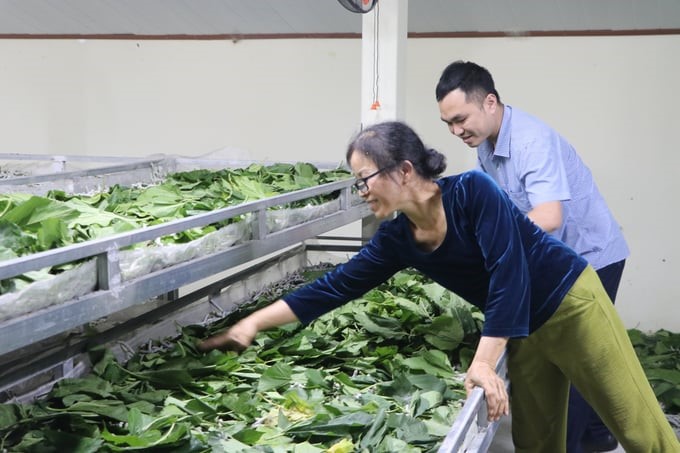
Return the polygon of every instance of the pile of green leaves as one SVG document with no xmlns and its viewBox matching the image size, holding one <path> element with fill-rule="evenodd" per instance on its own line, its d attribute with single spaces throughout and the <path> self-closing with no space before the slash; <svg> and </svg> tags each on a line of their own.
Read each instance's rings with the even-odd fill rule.
<svg viewBox="0 0 680 453">
<path fill-rule="evenodd" d="M 230 352 L 196 353 L 196 340 L 216 332 L 291 289 L 291 283 L 261 295 L 253 303 L 209 327 L 190 326 L 168 347 L 147 348 L 121 366 L 108 350 L 93 352 L 93 373 L 86 378 L 61 380 L 46 398 L 32 404 L 6 404 L 0 406 L 0 429 L 3 433 L 0 446 L 14 452 L 51 451 L 105 452 L 135 450 L 174 452 L 288 452 L 305 453 L 336 452 L 433 452 L 451 427 L 464 396 L 462 380 L 452 365 L 469 359 L 479 337 L 481 313 L 451 293 L 417 275 L 405 271 L 363 297 L 320 318 L 306 327 L 296 324 L 260 333 L 253 345 L 240 355 Z M 313 275 L 298 276 L 295 285 L 311 279 Z"/>
<path fill-rule="evenodd" d="M 651 333 L 645 333 L 637 329 L 630 329 L 628 333 L 648 379 L 653 388 L 657 398 L 664 408 L 665 412 L 671 414 L 680 414 L 680 333 L 673 333 L 664 329 Z"/>
<path fill-rule="evenodd" d="M 323 171 L 308 163 L 267 165 L 253 164 L 245 168 L 214 170 L 196 170 L 171 174 L 161 184 L 143 187 L 123 187 L 116 185 L 106 191 L 90 195 L 74 195 L 59 191 L 50 191 L 45 197 L 20 193 L 0 194 L 0 261 L 103 237 L 215 210 L 348 178 L 349 172 L 342 169 Z M 17 278 L 0 281 L 0 294 L 20 289 L 31 282 L 72 267 L 72 263 L 26 274 Z M 228 223 L 242 219 L 238 217 L 219 224 L 186 230 L 160 239 L 161 243 L 185 243 L 203 236 Z M 332 194 L 295 202 L 278 208 L 293 208 L 309 204 L 320 204 L 338 195 Z M 141 248 L 149 244 L 137 244 Z"/>
</svg>

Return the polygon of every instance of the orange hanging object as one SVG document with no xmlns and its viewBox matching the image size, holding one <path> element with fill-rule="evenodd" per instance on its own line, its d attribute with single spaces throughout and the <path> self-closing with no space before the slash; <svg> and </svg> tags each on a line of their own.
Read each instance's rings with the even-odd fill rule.
<svg viewBox="0 0 680 453">
<path fill-rule="evenodd" d="M 376 101 L 373 102 L 370 109 L 373 110 L 377 110 L 381 107 L 380 102 L 376 100 Z"/>
</svg>

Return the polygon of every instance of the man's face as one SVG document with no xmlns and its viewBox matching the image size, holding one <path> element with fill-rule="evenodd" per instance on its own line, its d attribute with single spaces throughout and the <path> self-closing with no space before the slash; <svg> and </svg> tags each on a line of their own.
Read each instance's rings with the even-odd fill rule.
<svg viewBox="0 0 680 453">
<path fill-rule="evenodd" d="M 475 96 L 467 96 L 460 89 L 456 89 L 445 96 L 439 103 L 441 119 L 446 123 L 451 133 L 462 139 L 468 146 L 475 148 L 488 138 L 495 140 L 498 130 L 494 114 L 498 106 L 496 98 L 493 94 L 488 94 L 481 103 Z"/>
</svg>

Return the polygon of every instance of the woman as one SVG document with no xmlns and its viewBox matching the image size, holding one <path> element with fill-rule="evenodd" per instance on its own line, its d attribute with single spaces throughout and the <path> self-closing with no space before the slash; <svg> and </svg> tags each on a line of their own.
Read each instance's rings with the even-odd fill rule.
<svg viewBox="0 0 680 453">
<path fill-rule="evenodd" d="M 413 267 L 480 308 L 486 314 L 481 339 L 464 381 L 468 394 L 476 385 L 484 388 L 490 421 L 509 413 L 510 402 L 502 380 L 495 372 L 495 364 L 507 345 L 509 374 L 512 385 L 513 435 L 516 451 L 557 452 L 565 450 L 568 387 L 571 380 L 610 427 L 627 452 L 680 452 L 680 444 L 659 406 L 633 350 L 624 327 L 593 270 L 583 258 L 533 224 L 513 204 L 488 176 L 474 171 L 435 180 L 446 168 L 444 155 L 425 147 L 414 131 L 401 122 L 386 122 L 366 128 L 349 145 L 346 158 L 357 179 L 354 186 L 378 218 L 387 218 L 394 212 L 400 213 L 395 219 L 383 222 L 374 237 L 351 260 L 308 285 L 241 320 L 231 328 L 200 343 L 200 349 L 241 349 L 250 345 L 259 331 L 295 321 L 306 323 L 376 287 L 402 268 Z"/>
</svg>

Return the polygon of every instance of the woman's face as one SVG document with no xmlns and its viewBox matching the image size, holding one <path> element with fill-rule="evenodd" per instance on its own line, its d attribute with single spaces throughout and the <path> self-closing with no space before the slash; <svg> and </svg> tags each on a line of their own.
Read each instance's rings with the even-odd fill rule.
<svg viewBox="0 0 680 453">
<path fill-rule="evenodd" d="M 354 151 L 350 159 L 350 166 L 354 174 L 357 179 L 371 177 L 365 181 L 366 186 L 366 190 L 357 192 L 368 203 L 371 210 L 378 219 L 382 219 L 387 217 L 397 209 L 398 184 L 390 174 L 393 169 L 388 169 L 373 176 L 372 175 L 382 169 L 378 168 L 374 162 L 361 151 Z"/>
</svg>

